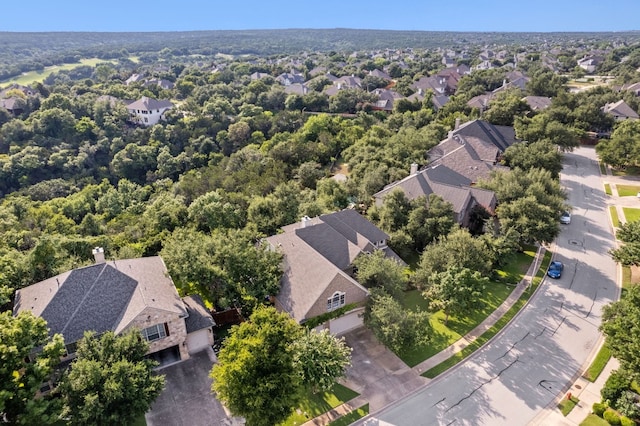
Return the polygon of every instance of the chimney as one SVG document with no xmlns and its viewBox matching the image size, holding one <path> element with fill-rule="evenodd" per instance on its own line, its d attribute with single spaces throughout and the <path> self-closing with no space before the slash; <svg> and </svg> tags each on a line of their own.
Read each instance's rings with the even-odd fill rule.
<svg viewBox="0 0 640 426">
<path fill-rule="evenodd" d="M 98 264 L 105 263 L 104 250 L 102 247 L 95 247 L 92 251 L 92 253 L 95 259 L 95 263 Z"/>
<path fill-rule="evenodd" d="M 458 130 L 460 126 L 460 117 L 457 117 L 455 120 L 455 125 L 454 130 Z"/>
<path fill-rule="evenodd" d="M 309 223 L 312 220 L 307 216 L 303 216 L 301 220 L 301 228 L 305 228 Z"/>
<path fill-rule="evenodd" d="M 410 169 L 410 175 L 414 175 L 418 173 L 418 164 L 416 163 L 412 163 Z"/>
</svg>

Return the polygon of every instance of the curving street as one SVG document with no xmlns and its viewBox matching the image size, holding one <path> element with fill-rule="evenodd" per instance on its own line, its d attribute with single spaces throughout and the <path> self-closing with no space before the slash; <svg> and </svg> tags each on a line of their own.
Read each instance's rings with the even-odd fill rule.
<svg viewBox="0 0 640 426">
<path fill-rule="evenodd" d="M 565 155 L 561 183 L 567 192 L 569 204 L 573 205 L 571 225 L 563 225 L 555 247 L 555 259 L 564 262 L 564 273 L 560 279 L 554 280 L 547 278 L 520 314 L 493 340 L 465 361 L 400 401 L 391 404 L 357 423 L 368 425 L 524 425 L 530 422 L 559 395 L 567 390 L 590 358 L 600 339 L 601 307 L 618 298 L 619 291 L 616 284 L 616 265 L 607 253 L 614 244 L 604 191 L 594 149 L 584 147 Z"/>
</svg>

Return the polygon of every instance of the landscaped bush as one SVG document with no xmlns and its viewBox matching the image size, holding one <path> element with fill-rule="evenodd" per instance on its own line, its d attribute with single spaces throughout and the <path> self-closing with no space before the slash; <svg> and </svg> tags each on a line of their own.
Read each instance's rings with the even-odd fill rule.
<svg viewBox="0 0 640 426">
<path fill-rule="evenodd" d="M 630 391 L 624 391 L 618 400 L 616 401 L 615 406 L 618 411 L 625 416 L 633 418 L 637 418 L 640 414 L 640 410 L 636 404 L 636 397 L 634 393 Z"/>
<path fill-rule="evenodd" d="M 614 408 L 618 407 L 614 405 L 624 392 L 630 388 L 631 382 L 628 376 L 622 372 L 615 369 L 605 383 L 604 387 L 601 390 L 601 395 L 604 400 L 609 400 L 611 404 Z"/>
<path fill-rule="evenodd" d="M 593 413 L 602 418 L 603 414 L 607 408 L 607 404 L 597 402 L 593 404 L 592 409 Z"/>
<path fill-rule="evenodd" d="M 625 416 L 621 416 L 623 417 L 620 417 L 620 422 L 621 426 L 635 426 L 636 424 L 637 423 L 633 420 Z"/>
<path fill-rule="evenodd" d="M 610 425 L 617 426 L 621 425 L 621 423 L 620 416 L 614 411 L 610 409 L 608 409 L 604 412 L 603 416 L 604 420 L 608 422 Z"/>
</svg>

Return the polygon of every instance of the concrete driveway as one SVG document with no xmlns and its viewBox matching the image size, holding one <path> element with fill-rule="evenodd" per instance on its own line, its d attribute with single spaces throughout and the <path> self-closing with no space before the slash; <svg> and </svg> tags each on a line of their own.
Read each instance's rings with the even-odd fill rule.
<svg viewBox="0 0 640 426">
<path fill-rule="evenodd" d="M 345 341 L 352 349 L 352 365 L 347 370 L 345 379 L 341 381 L 344 385 L 361 394 L 358 400 L 363 404 L 367 402 L 370 404 L 370 411 L 376 411 L 427 383 L 428 379 L 422 377 L 406 365 L 392 352 L 379 342 L 368 328 L 364 327 L 345 334 Z"/>
<path fill-rule="evenodd" d="M 213 352 L 204 351 L 194 355 L 188 360 L 164 368 L 158 371 L 165 375 L 166 385 L 164 390 L 154 403 L 150 412 L 145 415 L 148 426 L 194 426 L 217 425 L 232 425 L 239 424 L 238 420 L 229 418 L 221 404 L 210 391 L 212 381 L 208 375 L 213 363 Z"/>
</svg>

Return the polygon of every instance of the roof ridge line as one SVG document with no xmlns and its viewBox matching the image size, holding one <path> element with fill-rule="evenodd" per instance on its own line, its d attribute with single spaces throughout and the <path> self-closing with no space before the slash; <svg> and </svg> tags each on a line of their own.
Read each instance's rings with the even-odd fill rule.
<svg viewBox="0 0 640 426">
<path fill-rule="evenodd" d="M 61 329 L 60 333 L 64 336 L 64 332 L 75 317 L 75 316 L 81 308 L 88 297 L 90 293 L 93 289 L 108 265 L 105 261 L 105 263 L 97 277 L 94 280 L 89 289 L 85 293 L 83 297 L 76 307 L 73 313 L 68 317 L 68 321 L 65 324 Z M 72 343 L 74 342 L 69 342 Z"/>
</svg>

